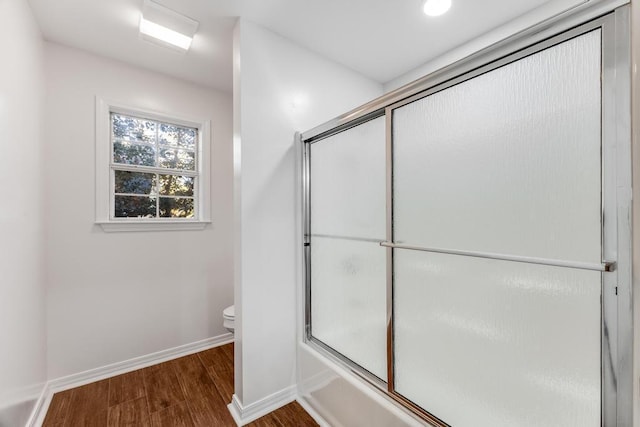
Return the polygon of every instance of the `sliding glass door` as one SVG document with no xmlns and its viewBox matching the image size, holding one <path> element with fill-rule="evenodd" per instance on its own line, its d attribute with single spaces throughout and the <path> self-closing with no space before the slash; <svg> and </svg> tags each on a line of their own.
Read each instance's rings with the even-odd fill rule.
<svg viewBox="0 0 640 427">
<path fill-rule="evenodd" d="M 579 263 L 599 269 L 601 261 L 601 147 L 600 30 L 594 30 L 436 93 L 393 109 L 393 191 L 394 267 L 394 383 L 395 391 L 453 426 L 600 426 L 600 376 L 601 272 L 575 268 Z"/>
<path fill-rule="evenodd" d="M 380 249 L 379 242 L 385 239 L 386 220 L 385 215 L 385 135 L 384 118 L 378 118 L 332 136 L 310 147 L 310 179 L 314 183 L 310 195 L 313 220 L 310 225 L 310 244 L 312 255 L 310 262 L 310 278 L 313 285 L 310 291 L 313 337 L 379 378 L 386 381 L 386 291 L 385 252 Z"/>
<path fill-rule="evenodd" d="M 562 426 L 589 427 L 617 425 L 620 413 L 618 335 L 618 287 L 627 280 L 629 229 L 617 219 L 625 217 L 621 189 L 628 185 L 620 161 L 628 158 L 627 147 L 616 139 L 614 117 L 616 61 L 608 52 L 613 34 L 611 15 L 544 40 L 405 96 L 387 97 L 356 121 L 342 120 L 305 135 L 305 176 L 306 340 L 341 360 L 385 391 L 387 395 L 435 426 Z"/>
</svg>

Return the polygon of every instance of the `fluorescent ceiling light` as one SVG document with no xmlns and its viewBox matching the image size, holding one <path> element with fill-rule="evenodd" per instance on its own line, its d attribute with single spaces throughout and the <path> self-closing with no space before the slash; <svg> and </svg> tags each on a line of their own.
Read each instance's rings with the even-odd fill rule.
<svg viewBox="0 0 640 427">
<path fill-rule="evenodd" d="M 437 16 L 441 15 L 445 13 L 450 9 L 451 5 L 451 0 L 426 0 L 424 4 L 423 9 L 424 13 L 429 16 Z"/>
<path fill-rule="evenodd" d="M 139 30 L 142 38 L 160 45 L 185 52 L 190 48 L 193 37 L 198 28 L 198 22 L 160 4 L 150 0 L 144 0 Z"/>
<path fill-rule="evenodd" d="M 147 20 L 141 16 L 140 23 L 140 33 L 154 38 L 170 44 L 184 50 L 188 50 L 192 42 L 192 38 L 163 26 Z"/>
</svg>

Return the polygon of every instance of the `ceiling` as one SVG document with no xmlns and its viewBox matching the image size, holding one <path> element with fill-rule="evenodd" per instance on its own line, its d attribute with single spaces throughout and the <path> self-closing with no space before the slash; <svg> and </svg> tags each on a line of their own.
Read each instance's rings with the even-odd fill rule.
<svg viewBox="0 0 640 427">
<path fill-rule="evenodd" d="M 428 17 L 421 12 L 421 0 L 155 0 L 160 3 L 201 22 L 189 53 L 183 54 L 142 40 L 138 35 L 138 22 L 143 0 L 29 0 L 45 39 L 119 60 L 227 92 L 232 91 L 232 42 L 234 25 L 239 16 L 261 25 L 301 45 L 380 83 L 385 83 L 438 56 L 474 38 L 538 7 L 559 0 L 453 0 L 453 6 L 447 14 L 436 18 Z"/>
</svg>

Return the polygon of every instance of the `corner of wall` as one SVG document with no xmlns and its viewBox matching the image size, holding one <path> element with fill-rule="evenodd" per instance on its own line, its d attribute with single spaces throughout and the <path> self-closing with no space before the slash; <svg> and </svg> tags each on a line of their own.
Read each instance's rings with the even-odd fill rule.
<svg viewBox="0 0 640 427">
<path fill-rule="evenodd" d="M 0 254 L 0 270 L 3 276 L 0 282 L 0 346 L 8 351 L 0 352 L 0 425 L 25 425 L 46 382 L 46 297 L 43 248 L 45 239 L 44 216 L 43 137 L 44 74 L 43 67 L 43 40 L 35 18 L 26 0 L 0 2 L 0 46 L 6 59 L 0 69 L 0 150 L 12 159 L 0 171 L 0 180 L 19 184 L 5 187 L 3 191 L 3 211 L 0 220 Z"/>
<path fill-rule="evenodd" d="M 242 23 L 239 17 L 234 28 L 233 39 L 233 241 L 234 263 L 234 288 L 235 324 L 234 381 L 235 399 L 242 402 L 243 390 L 243 368 L 242 357 L 243 353 L 242 324 L 242 242 L 241 238 L 242 228 L 242 220 L 241 177 L 242 173 L 241 140 L 242 121 L 241 84 L 241 45 Z"/>
<path fill-rule="evenodd" d="M 240 20 L 236 27 L 234 59 L 234 156 L 235 172 L 234 231 L 237 262 L 235 268 L 236 340 L 236 398 L 244 407 L 251 408 L 268 397 L 296 387 L 297 375 L 298 308 L 297 299 L 300 282 L 298 251 L 299 240 L 298 170 L 299 154 L 294 142 L 294 132 L 307 129 L 382 95 L 381 85 L 306 49 L 287 39 L 251 22 Z"/>
</svg>

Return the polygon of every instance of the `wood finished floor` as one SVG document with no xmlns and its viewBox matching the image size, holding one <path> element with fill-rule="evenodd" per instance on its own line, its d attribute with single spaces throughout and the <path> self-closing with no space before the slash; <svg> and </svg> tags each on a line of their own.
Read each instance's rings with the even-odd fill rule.
<svg viewBox="0 0 640 427">
<path fill-rule="evenodd" d="M 231 400 L 233 392 L 233 343 L 191 355 L 65 391 L 54 394 L 44 422 L 43 427 L 75 427 L 80 426 L 93 427 L 138 426 L 169 427 L 236 426 L 226 406 Z M 314 426 L 318 425 L 296 401 L 253 422 L 248 426 L 263 427 Z"/>
</svg>

